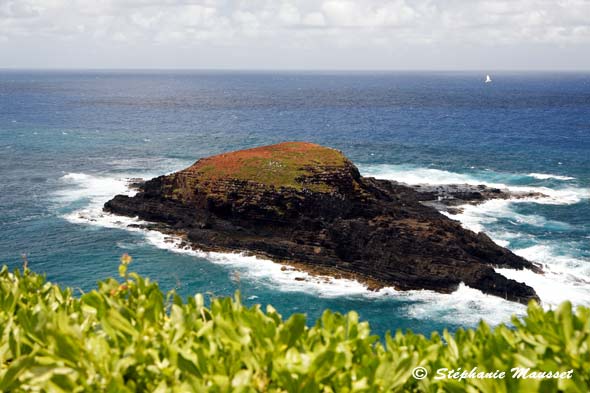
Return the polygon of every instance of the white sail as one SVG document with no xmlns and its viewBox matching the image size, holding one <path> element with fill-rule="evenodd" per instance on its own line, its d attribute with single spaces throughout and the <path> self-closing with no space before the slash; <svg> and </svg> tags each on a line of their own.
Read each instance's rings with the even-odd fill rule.
<svg viewBox="0 0 590 393">
<path fill-rule="evenodd" d="M 489 74 L 487 75 L 486 76 L 485 83 L 491 83 L 492 81 L 492 80 Z"/>
</svg>

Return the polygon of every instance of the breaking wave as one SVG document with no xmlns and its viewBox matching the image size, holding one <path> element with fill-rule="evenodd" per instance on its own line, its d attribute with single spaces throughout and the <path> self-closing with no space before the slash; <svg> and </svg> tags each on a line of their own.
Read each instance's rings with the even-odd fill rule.
<svg viewBox="0 0 590 393">
<path fill-rule="evenodd" d="M 567 176 L 556 175 L 540 173 L 529 173 L 528 176 L 541 180 L 554 179 L 563 181 L 574 180 L 575 180 L 575 177 Z"/>
</svg>

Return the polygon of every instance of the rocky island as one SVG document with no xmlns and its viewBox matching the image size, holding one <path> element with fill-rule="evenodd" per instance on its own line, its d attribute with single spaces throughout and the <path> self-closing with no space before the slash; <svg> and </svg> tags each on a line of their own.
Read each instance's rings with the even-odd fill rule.
<svg viewBox="0 0 590 393">
<path fill-rule="evenodd" d="M 541 274 L 539 267 L 496 244 L 485 234 L 472 232 L 425 203 L 435 198 L 440 199 L 441 189 L 417 189 L 391 181 L 362 177 L 353 163 L 337 150 L 306 142 L 287 142 L 203 158 L 184 170 L 140 183 L 138 193 L 133 197 L 118 195 L 105 204 L 104 211 L 154 222 L 157 229 L 181 234 L 192 247 L 204 250 L 248 252 L 317 273 L 354 278 L 375 287 L 392 286 L 400 290 L 427 289 L 443 292 L 453 292 L 462 282 L 485 293 L 522 303 L 538 298 L 533 288 L 497 273 L 493 267 L 531 270 Z M 479 198 L 475 193 L 464 198 Z M 480 189 L 478 196 L 490 191 Z"/>
</svg>

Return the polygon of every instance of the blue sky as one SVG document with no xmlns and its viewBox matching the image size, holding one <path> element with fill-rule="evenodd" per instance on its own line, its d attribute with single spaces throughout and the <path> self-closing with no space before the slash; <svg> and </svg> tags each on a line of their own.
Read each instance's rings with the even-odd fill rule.
<svg viewBox="0 0 590 393">
<path fill-rule="evenodd" d="M 217 69 L 305 69 L 460 70 L 475 69 L 548 70 L 557 69 L 590 70 L 590 0 L 523 0 L 501 1 L 457 0 L 362 0 L 109 0 L 0 0 L 0 68 L 194 68 Z"/>
</svg>

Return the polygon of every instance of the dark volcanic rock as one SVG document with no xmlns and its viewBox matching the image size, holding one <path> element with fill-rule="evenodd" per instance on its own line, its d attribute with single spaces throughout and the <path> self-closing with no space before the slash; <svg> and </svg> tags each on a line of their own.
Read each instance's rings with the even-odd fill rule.
<svg viewBox="0 0 590 393">
<path fill-rule="evenodd" d="M 470 204 L 479 204 L 491 199 L 534 199 L 548 196 L 539 192 L 521 191 L 513 191 L 506 189 L 501 189 L 484 185 L 456 184 L 433 185 L 425 184 L 419 184 L 417 185 L 407 185 L 416 191 L 416 197 L 424 204 L 435 208 L 440 211 L 446 211 L 454 214 L 462 211 L 461 205 Z"/>
<path fill-rule="evenodd" d="M 399 289 L 428 289 L 444 292 L 454 291 L 461 282 L 486 293 L 522 303 L 538 298 L 532 288 L 495 272 L 494 267 L 541 270 L 530 262 L 497 245 L 483 233 L 475 234 L 420 201 L 425 199 L 412 188 L 393 182 L 361 177 L 356 167 L 338 151 L 310 143 L 290 142 L 201 159 L 187 169 L 142 183 L 139 194 L 133 197 L 118 195 L 104 205 L 106 211 L 164 224 L 171 230 L 183 232 L 194 247 L 206 250 L 247 251 L 266 256 L 278 261 L 293 262 L 336 275 L 341 274 Z"/>
</svg>

